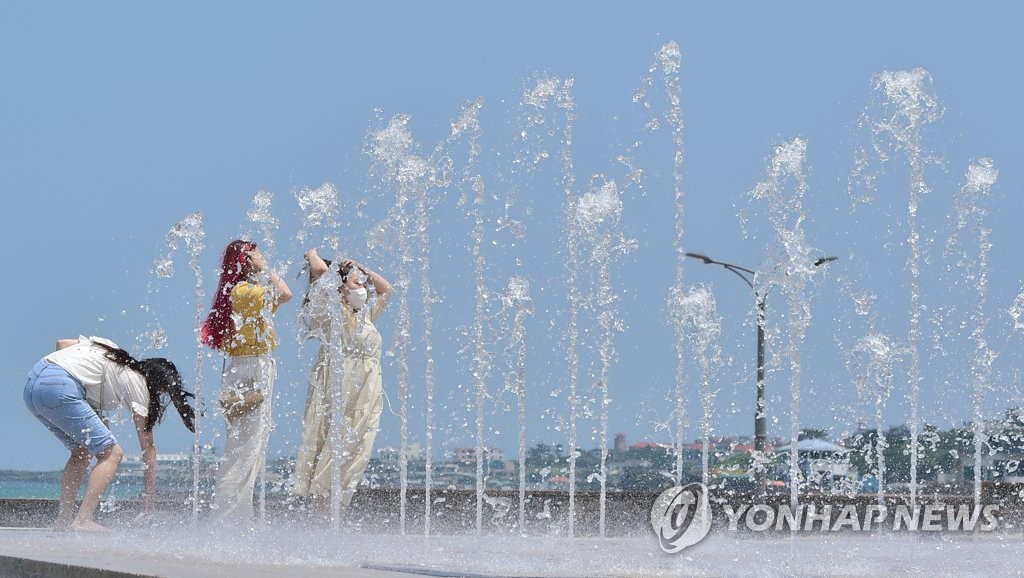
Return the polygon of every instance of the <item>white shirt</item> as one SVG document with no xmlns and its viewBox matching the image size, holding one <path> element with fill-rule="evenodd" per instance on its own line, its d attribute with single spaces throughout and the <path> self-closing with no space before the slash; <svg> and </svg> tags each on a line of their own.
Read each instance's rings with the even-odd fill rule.
<svg viewBox="0 0 1024 578">
<path fill-rule="evenodd" d="M 79 342 L 47 355 L 45 359 L 60 366 L 84 386 L 87 400 L 94 409 L 107 411 L 123 407 L 143 417 L 148 417 L 149 394 L 144 377 L 135 371 L 122 366 L 106 357 L 106 350 L 96 343 L 119 349 L 117 344 L 104 338 L 93 336 L 79 336 Z"/>
</svg>

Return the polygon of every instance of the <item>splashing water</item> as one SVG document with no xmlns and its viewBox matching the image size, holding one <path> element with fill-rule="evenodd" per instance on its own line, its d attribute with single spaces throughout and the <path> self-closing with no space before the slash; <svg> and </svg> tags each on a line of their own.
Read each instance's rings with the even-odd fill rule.
<svg viewBox="0 0 1024 578">
<path fill-rule="evenodd" d="M 575 104 L 573 95 L 574 79 L 570 77 L 563 80 L 557 76 L 542 76 L 535 79 L 535 86 L 524 89 L 521 104 L 525 112 L 519 136 L 524 150 L 515 154 L 515 165 L 526 165 L 528 173 L 536 170 L 542 161 L 552 156 L 543 143 L 543 135 L 551 136 L 558 135 L 555 112 L 562 111 L 559 155 L 561 162 L 561 180 L 565 197 L 564 207 L 565 291 L 568 302 L 567 326 L 565 330 L 568 394 L 566 414 L 569 454 L 566 460 L 568 467 L 568 495 L 567 534 L 572 537 L 575 533 L 576 501 L 576 470 L 579 453 L 575 449 L 578 444 L 578 421 L 580 413 L 580 397 L 578 389 L 579 361 L 579 336 L 578 317 L 581 306 L 581 299 L 578 279 L 580 267 L 579 254 L 579 229 L 576 219 L 577 202 L 572 151 L 573 135 L 576 117 Z M 555 111 L 549 111 L 553 103 Z"/>
<path fill-rule="evenodd" d="M 641 86 L 653 86 L 655 74 L 660 67 L 669 108 L 664 117 L 671 129 L 673 146 L 673 182 L 675 209 L 673 248 L 676 254 L 676 271 L 674 285 L 670 288 L 668 298 L 670 311 L 675 311 L 674 307 L 680 306 L 690 297 L 685 293 L 684 268 L 686 257 L 683 239 L 685 231 L 684 222 L 685 210 L 682 183 L 682 167 L 684 156 L 683 139 L 684 123 L 681 105 L 681 82 L 679 76 L 681 65 L 681 52 L 677 43 L 669 42 L 658 51 L 655 64 L 650 67 L 650 75 Z M 684 392 L 686 380 L 686 324 L 673 317 L 673 325 L 676 337 L 675 348 L 677 366 L 675 383 L 674 408 L 675 435 L 674 440 L 676 484 L 681 484 L 682 477 L 683 433 L 686 423 L 685 397 Z M 657 130 L 661 125 L 656 119 L 647 125 L 649 130 Z M 634 101 L 645 99 L 646 94 L 642 87 L 635 96 Z M 650 110 L 651 102 L 644 100 L 644 106 Z M 706 477 L 706 466 L 701 476 Z"/>
<path fill-rule="evenodd" d="M 975 342 L 975 353 L 971 364 L 973 412 L 972 428 L 974 443 L 974 500 L 976 508 L 981 505 L 982 459 L 982 445 L 986 436 L 983 430 L 983 412 L 986 389 L 990 387 L 993 363 L 997 355 L 986 338 L 986 317 L 984 309 L 988 285 L 988 256 L 991 246 L 990 238 L 991 230 L 984 226 L 984 219 L 987 214 L 986 202 L 991 196 L 991 191 L 999 175 L 991 159 L 983 158 L 969 166 L 967 173 L 967 182 L 960 190 L 955 202 L 958 218 L 958 226 L 951 238 L 950 246 L 954 247 L 959 243 L 961 232 L 968 226 L 978 234 L 977 242 L 978 254 L 972 259 L 965 248 L 961 254 L 960 267 L 967 272 L 965 278 L 973 281 L 977 289 L 976 307 L 972 319 L 974 326 L 970 339 Z"/>
<path fill-rule="evenodd" d="M 437 204 L 438 199 L 431 194 L 434 190 L 448 186 L 450 182 L 449 170 L 452 162 L 442 146 L 438 145 L 422 182 L 416 185 L 421 189 L 416 202 L 418 242 L 419 246 L 420 281 L 422 290 L 421 315 L 423 323 L 424 389 L 426 410 L 424 483 L 425 489 L 425 519 L 424 534 L 429 537 L 431 530 L 431 493 L 433 460 L 434 396 L 435 385 L 434 380 L 433 327 L 433 304 L 440 299 L 435 295 L 430 277 L 431 249 L 429 226 L 432 211 Z"/>
<path fill-rule="evenodd" d="M 523 92 L 522 105 L 530 111 L 520 135 L 529 146 L 514 162 L 532 172 L 553 155 L 545 140 L 532 138 L 535 133 L 561 137 L 562 179 L 566 200 L 564 254 L 569 311 L 566 332 L 569 366 L 569 500 L 568 535 L 574 535 L 578 417 L 589 418 L 600 404 L 601 470 L 586 479 L 601 483 L 601 535 L 605 533 L 605 481 L 617 477 L 606 470 L 610 403 L 609 370 L 615 358 L 614 333 L 622 330 L 625 321 L 616 308 L 620 297 L 607 282 L 617 257 L 625 255 L 636 245 L 619 231 L 623 207 L 620 190 L 639 183 L 644 167 L 628 157 L 618 159 L 629 168 L 629 176 L 619 183 L 596 174 L 589 194 L 576 197 L 572 150 L 575 107 L 571 92 L 573 81 L 544 76 Z M 431 240 L 427 226 L 434 206 L 434 187 L 444 186 L 436 164 L 450 159 L 421 157 L 406 116 L 399 115 L 367 138 L 365 152 L 373 159 L 375 173 L 396 195 L 386 217 L 374 226 L 366 239 L 369 250 L 393 252 L 398 266 L 398 320 L 394 342 L 402 407 L 401 494 L 401 534 L 406 532 L 406 494 L 408 483 L 408 404 L 412 401 L 408 349 L 421 353 L 410 343 L 411 317 L 408 303 L 413 263 L 418 263 L 422 293 L 423 350 L 427 456 L 426 463 L 425 535 L 431 533 L 431 505 L 446 499 L 431 500 L 431 461 L 434 429 L 431 308 L 437 300 L 430 280 Z M 467 103 L 462 115 L 452 123 L 448 144 L 465 138 L 471 151 L 461 173 L 461 184 L 472 194 L 458 206 L 468 206 L 472 243 L 466 247 L 473 260 L 476 294 L 473 328 L 465 332 L 476 396 L 477 532 L 482 532 L 483 504 L 492 509 L 493 519 L 509 518 L 510 501 L 484 492 L 488 481 L 482 464 L 487 455 L 484 409 L 491 398 L 487 382 L 492 369 L 492 299 L 503 298 L 506 310 L 515 314 L 506 337 L 507 387 L 519 402 L 519 528 L 525 531 L 526 347 L 525 316 L 535 312 L 526 277 L 513 277 L 502 296 L 488 289 L 487 247 L 500 245 L 486 234 L 488 225 L 522 239 L 523 223 L 508 218 L 509 199 L 502 217 L 488 220 L 487 214 L 501 214 L 486 201 L 488 196 L 501 203 L 497 194 L 485 195 L 485 178 L 480 169 L 480 102 Z M 811 318 L 807 288 L 814 268 L 803 230 L 806 142 L 798 138 L 776 148 L 769 165 L 767 178 L 749 193 L 749 199 L 766 203 L 774 237 L 764 268 L 756 274 L 758 298 L 780 285 L 788 300 L 788 338 L 780 361 L 790 361 L 794 443 L 798 436 L 801 368 L 800 347 Z M 686 288 L 680 257 L 667 301 L 675 333 L 678 366 L 675 401 L 675 480 L 681 482 L 685 409 L 685 345 L 700 368 L 701 435 L 703 440 L 702 481 L 709 482 L 709 441 L 714 429 L 715 377 L 723 361 L 718 343 L 721 327 L 714 300 L 708 287 Z M 682 64 L 677 44 L 669 42 L 659 52 L 644 86 L 651 87 L 662 73 L 670 110 L 659 117 L 643 92 L 637 96 L 652 113 L 649 130 L 671 129 L 675 206 L 674 252 L 683 256 L 682 119 L 678 74 Z M 863 396 L 874 397 L 878 417 L 892 392 L 893 362 L 901 352 L 890 342 L 887 348 L 876 343 L 889 338 L 871 336 L 858 343 L 858 358 L 847 363 Z M 304 218 L 297 240 L 304 243 L 315 227 L 337 228 L 338 193 L 331 184 L 294 193 Z M 595 320 L 594 388 L 599 391 L 580 414 L 576 380 L 579 368 L 577 316 L 583 310 Z M 263 247 L 272 252 L 277 223 L 270 211 L 272 196 L 261 190 L 249 213 L 250 224 L 263 230 Z M 879 79 L 877 86 L 899 85 L 884 97 L 905 107 L 906 78 Z M 857 314 L 869 317 L 877 296 L 865 291 L 857 296 Z M 1016 328 L 1024 329 L 1024 291 L 1008 311 Z M 874 150 L 884 161 L 897 147 L 877 138 Z M 984 183 L 985 166 L 971 166 L 968 181 Z M 903 121 L 895 115 L 874 127 L 882 133 Z M 174 275 L 170 259 L 156 265 L 158 277 Z M 560 136 L 553 109 L 552 102 L 566 115 Z M 340 514 L 332 500 L 332 524 L 337 531 Z M 983 397 L 985 384 L 975 383 L 975 402 Z M 874 184 L 866 169 L 857 185 Z M 589 291 L 583 300 L 578 286 L 581 279 Z M 971 213 L 963 213 L 960 229 L 969 224 Z M 794 503 L 798 497 L 796 481 L 791 486 Z M 985 362 L 979 340 L 978 364 Z M 879 454 L 880 478 L 886 465 Z M 871 161 L 865 153 L 858 161 L 866 164 Z M 338 250 L 336 235 L 328 243 Z M 341 381 L 332 384 L 333 389 L 343 390 Z M 979 317 L 977 335 L 985 329 Z M 579 259 L 580 248 L 590 253 Z"/>
<path fill-rule="evenodd" d="M 1018 331 L 1024 331 L 1024 291 L 1021 291 L 1015 298 L 1012 306 L 1007 311 L 1010 317 L 1013 321 L 1014 329 Z"/>
<path fill-rule="evenodd" d="M 168 249 L 167 255 L 154 260 L 156 275 L 162 279 L 169 279 L 175 274 L 174 265 L 174 258 L 180 242 L 184 242 L 189 255 L 189 264 L 194 276 L 195 315 L 193 328 L 197 351 L 195 360 L 193 393 L 198 408 L 202 408 L 204 404 L 202 381 L 203 346 L 200 341 L 200 329 L 205 309 L 205 301 L 202 270 L 200 266 L 200 258 L 204 247 L 205 234 L 201 212 L 194 212 L 176 223 L 168 232 L 165 238 Z M 192 516 L 193 524 L 197 523 L 200 505 L 199 487 L 202 448 L 201 440 L 203 411 L 197 411 L 194 418 Z M 167 346 L 166 334 L 161 329 L 158 336 L 150 335 L 150 346 L 157 349 Z"/>
<path fill-rule="evenodd" d="M 486 198 L 483 177 L 476 173 L 480 152 L 479 140 L 482 133 L 479 121 L 479 114 L 483 104 L 482 98 L 466 103 L 457 123 L 453 124 L 451 140 L 467 134 L 470 152 L 462 173 L 462 184 L 468 185 L 473 194 L 471 201 L 464 196 L 460 199 L 460 206 L 470 201 L 471 207 L 468 214 L 473 224 L 470 235 L 472 242 L 470 249 L 475 279 L 475 299 L 472 347 L 474 351 L 471 368 L 475 392 L 476 418 L 475 442 L 476 478 L 476 530 L 478 534 L 483 530 L 484 464 L 485 443 L 484 428 L 485 403 L 488 397 L 487 378 L 490 374 L 492 354 L 487 350 L 486 324 L 489 295 L 485 274 L 486 260 L 483 251 L 485 232 L 483 206 Z"/>
<path fill-rule="evenodd" d="M 521 105 L 525 112 L 519 137 L 523 144 L 522 150 L 515 153 L 514 165 L 525 166 L 529 172 L 536 170 L 542 162 L 550 158 L 551 154 L 544 145 L 538 133 L 542 134 L 552 130 L 551 126 L 552 120 L 548 112 L 548 106 L 559 97 L 560 93 L 563 89 L 560 79 L 556 76 L 541 76 L 535 80 L 535 85 L 524 88 L 521 100 Z"/>
<path fill-rule="evenodd" d="M 299 315 L 301 330 L 297 336 L 300 341 L 316 338 L 320 343 L 330 368 L 345 368 L 344 358 L 347 351 L 346 334 L 347 317 L 343 310 L 343 304 L 337 297 L 336 288 L 343 283 L 335 269 L 331 268 L 307 288 L 307 301 L 300 306 Z M 342 488 L 341 465 L 346 457 L 345 452 L 354 434 L 345 418 L 347 401 L 345 394 L 348 376 L 344 370 L 329 371 L 326 385 L 328 407 L 319 409 L 330 416 L 330 423 L 340 425 L 330 428 L 331 474 L 331 488 L 329 504 L 330 527 L 335 534 L 340 532 L 343 504 L 348 488 Z M 338 224 L 339 194 L 333 184 L 326 183 L 314 189 L 302 188 L 294 193 L 294 197 L 303 215 L 302 227 L 295 237 L 304 251 L 312 230 L 322 229 L 327 248 L 331 251 L 330 259 L 338 263 L 344 258 L 341 252 L 341 243 L 337 232 Z M 355 332 L 359 332 L 359 325 L 366 320 L 362 315 L 355 318 Z M 308 262 L 299 275 L 308 270 Z M 322 246 L 318 251 L 324 253 Z"/>
<path fill-rule="evenodd" d="M 908 268 L 910 272 L 910 325 L 908 342 L 910 362 L 908 374 L 910 409 L 910 498 L 912 506 L 916 507 L 919 417 L 919 400 L 921 383 L 920 350 L 921 328 L 920 278 L 923 253 L 917 218 L 921 197 L 930 190 L 925 179 L 925 167 L 932 160 L 922 149 L 922 131 L 925 126 L 940 119 L 942 112 L 931 90 L 932 80 L 929 72 L 919 68 L 911 71 L 885 72 L 874 75 L 872 84 L 879 101 L 874 117 L 866 113 L 860 118 L 860 125 L 871 132 L 871 151 L 861 147 L 857 151 L 855 168 L 850 177 L 850 194 L 857 202 L 870 202 L 877 183 L 877 176 L 892 154 L 898 151 L 904 152 L 910 172 L 910 183 L 907 201 L 907 239 L 910 249 Z M 872 161 L 877 161 L 879 167 L 874 167 Z"/>
<path fill-rule="evenodd" d="M 202 228 L 202 213 L 195 212 L 178 222 L 170 229 L 165 237 L 165 241 L 168 249 L 166 254 L 154 259 L 154 271 L 158 279 L 169 279 L 175 275 L 174 258 L 178 249 L 179 242 L 183 239 L 192 259 L 191 265 L 198 274 L 197 278 L 201 280 L 201 272 L 198 271 L 196 261 L 203 248 L 204 232 Z M 146 332 L 138 337 L 141 346 L 156 349 L 161 349 L 167 346 L 167 339 L 166 332 L 158 323 L 156 328 Z M 202 302 L 202 288 L 200 283 L 197 290 L 199 301 Z M 147 293 L 152 294 L 155 290 L 151 285 Z"/>
<path fill-rule="evenodd" d="M 433 435 L 434 423 L 433 409 L 434 391 L 434 365 L 432 331 L 433 323 L 432 307 L 436 299 L 430 279 L 430 242 L 429 229 L 430 215 L 433 205 L 429 196 L 429 190 L 425 187 L 417 201 L 419 254 L 418 258 L 420 266 L 420 279 L 422 291 L 421 314 L 423 325 L 424 371 L 423 375 L 426 410 L 425 446 L 426 458 L 424 478 L 425 490 L 425 535 L 430 536 Z"/>
<path fill-rule="evenodd" d="M 275 236 L 280 226 L 280 221 L 273 215 L 273 193 L 266 191 L 259 191 L 254 197 L 247 213 L 251 232 L 258 228 L 260 235 L 259 246 L 267 261 L 267 270 L 261 273 L 268 278 L 273 271 L 284 270 L 288 267 L 276 265 L 273 260 L 275 256 Z M 266 509 L 267 463 L 264 459 L 259 476 L 259 519 L 261 524 L 266 524 Z M 269 438 L 273 425 L 263 428 L 261 433 L 263 437 L 261 447 L 268 448 Z M 266 300 L 264 303 L 263 318 L 272 319 L 272 300 Z M 256 336 L 261 341 L 270 336 Z M 270 323 L 266 325 L 268 332 L 273 327 Z"/>
<path fill-rule="evenodd" d="M 371 134 L 365 150 L 373 162 L 374 169 L 386 182 L 395 186 L 395 203 L 389 211 L 388 224 L 379 225 L 377 229 L 393 228 L 396 232 L 399 258 L 397 291 L 399 315 L 394 348 L 398 353 L 400 410 L 400 449 L 399 458 L 400 480 L 400 533 L 405 533 L 408 480 L 409 413 L 410 394 L 409 373 L 409 351 L 411 335 L 411 322 L 409 308 L 409 288 L 412 280 L 408 265 L 414 261 L 410 240 L 415 238 L 428 240 L 426 227 L 429 220 L 428 190 L 434 178 L 435 170 L 431 163 L 417 154 L 419 147 L 408 126 L 410 119 L 408 115 L 395 115 L 385 128 Z M 429 287 L 429 253 L 420 252 L 421 274 L 425 287 Z M 417 203 L 420 219 L 413 221 L 413 203 Z M 428 251 L 429 244 L 424 243 L 423 251 Z M 429 323 L 425 338 L 429 339 Z M 427 292 L 425 300 L 432 299 Z"/>
<path fill-rule="evenodd" d="M 871 331 L 857 342 L 849 352 L 846 364 L 852 375 L 858 392 L 862 399 L 873 401 L 875 408 L 876 437 L 874 450 L 876 458 L 876 477 L 878 481 L 877 504 L 883 507 L 886 476 L 884 451 L 886 446 L 886 441 L 883 432 L 883 412 L 893 389 L 894 367 L 904 351 L 895 344 L 890 337 L 880 332 Z"/>
<path fill-rule="evenodd" d="M 526 316 L 533 315 L 535 311 L 529 288 L 529 281 L 521 277 L 514 277 L 509 280 L 504 299 L 506 309 L 514 311 L 512 329 L 506 350 L 509 365 L 513 370 L 507 380 L 516 397 L 518 406 L 519 436 L 519 523 L 520 533 L 525 533 L 525 507 L 526 503 L 525 492 L 526 488 L 527 418 L 526 398 L 527 394 L 526 369 L 527 349 L 525 322 Z"/>
<path fill-rule="evenodd" d="M 579 229 L 576 223 L 577 200 L 575 188 L 576 184 L 572 151 L 573 134 L 576 117 L 575 102 L 573 94 L 574 79 L 570 77 L 561 82 L 553 95 L 556 106 L 565 113 L 560 147 L 561 175 L 565 197 L 564 207 L 565 221 L 564 231 L 565 241 L 565 289 L 569 307 L 566 332 L 566 342 L 568 397 L 568 439 L 569 455 L 567 459 L 569 484 L 567 531 L 569 536 L 575 536 L 576 492 L 576 467 L 579 453 L 576 449 L 578 445 L 578 430 L 579 396 L 578 385 L 579 363 L 579 336 L 578 317 L 581 304 L 581 299 L 578 279 L 580 267 L 579 256 Z"/>
<path fill-rule="evenodd" d="M 254 197 L 247 215 L 251 226 L 259 229 L 261 236 L 261 251 L 268 254 L 273 254 L 275 246 L 275 235 L 281 223 L 273 214 L 273 193 L 265 191 L 259 191 Z"/>
<path fill-rule="evenodd" d="M 302 228 L 295 236 L 301 247 L 305 247 L 310 230 L 314 227 L 326 227 L 333 232 L 337 227 L 337 215 L 339 203 L 338 191 L 332 184 L 326 183 L 315 189 L 304 188 L 295 192 L 294 196 L 303 214 Z M 338 240 L 336 234 L 330 236 L 329 244 L 333 249 L 338 250 Z"/>
<path fill-rule="evenodd" d="M 599 364 L 594 386 L 600 391 L 600 437 L 601 459 L 600 467 L 599 534 L 605 536 L 605 516 L 607 485 L 608 421 L 609 392 L 608 377 L 609 369 L 614 356 L 614 332 L 622 329 L 622 320 L 616 316 L 615 308 L 618 297 L 611 284 L 611 270 L 614 256 L 627 254 L 634 247 L 634 242 L 626 240 L 619 229 L 619 223 L 622 211 L 622 203 L 615 182 L 608 180 L 579 198 L 575 220 L 591 249 L 591 262 L 597 266 L 592 272 L 593 293 L 591 299 L 600 329 L 598 340 Z"/>
<path fill-rule="evenodd" d="M 758 271 L 754 279 L 763 287 L 760 294 L 766 296 L 771 287 L 779 286 L 789 305 L 787 315 L 787 337 L 781 357 L 789 360 L 791 403 L 790 413 L 791 432 L 789 476 L 792 481 L 799 478 L 798 450 L 801 394 L 801 346 L 811 319 L 811 315 L 807 288 L 816 264 L 806 243 L 803 224 L 806 215 L 802 207 L 802 199 L 807 189 L 804 166 L 807 144 L 803 139 L 797 138 L 776 147 L 769 163 L 767 179 L 755 186 L 748 195 L 753 200 L 765 200 L 768 204 L 768 217 L 774 233 L 770 248 L 770 258 L 766 267 Z M 791 506 L 796 508 L 799 498 L 799 484 L 790 482 Z M 787 198 L 786 191 L 791 189 L 791 193 Z"/>
<path fill-rule="evenodd" d="M 709 466 L 710 449 L 709 445 L 713 429 L 713 408 L 717 392 L 711 385 L 720 369 L 724 364 L 719 343 L 721 335 L 721 318 L 717 311 L 716 301 L 708 286 L 702 284 L 694 287 L 688 292 L 673 291 L 670 295 L 668 306 L 672 322 L 677 334 L 685 337 L 693 346 L 693 352 L 700 368 L 700 397 L 702 409 L 700 427 L 702 442 L 702 483 L 708 484 L 710 471 Z M 676 438 L 676 450 L 675 477 L 677 485 L 682 483 L 682 433 L 677 431 Z"/>
</svg>

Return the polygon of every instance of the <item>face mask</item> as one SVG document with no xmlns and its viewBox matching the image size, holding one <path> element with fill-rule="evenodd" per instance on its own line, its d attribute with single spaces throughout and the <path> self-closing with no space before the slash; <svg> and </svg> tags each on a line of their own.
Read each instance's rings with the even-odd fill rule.
<svg viewBox="0 0 1024 578">
<path fill-rule="evenodd" d="M 367 300 L 367 290 L 363 286 L 356 289 L 349 289 L 347 299 L 351 307 L 358 309 L 362 308 L 365 304 Z"/>
</svg>

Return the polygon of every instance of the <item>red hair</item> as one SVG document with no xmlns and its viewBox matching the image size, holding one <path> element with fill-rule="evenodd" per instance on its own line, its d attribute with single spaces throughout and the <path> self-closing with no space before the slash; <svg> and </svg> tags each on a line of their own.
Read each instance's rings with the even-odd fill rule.
<svg viewBox="0 0 1024 578">
<path fill-rule="evenodd" d="M 201 328 L 201 342 L 215 349 L 221 349 L 225 342 L 233 336 L 235 328 L 232 318 L 231 291 L 238 282 L 251 278 L 253 267 L 248 258 L 249 253 L 256 249 L 256 244 L 252 242 L 243 240 L 235 240 L 230 243 L 225 250 L 222 261 L 218 286 L 211 309 Z"/>
</svg>

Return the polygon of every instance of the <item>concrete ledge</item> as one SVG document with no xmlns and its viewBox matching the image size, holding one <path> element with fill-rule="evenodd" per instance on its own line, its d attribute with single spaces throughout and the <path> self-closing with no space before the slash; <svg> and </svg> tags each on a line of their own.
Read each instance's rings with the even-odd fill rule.
<svg viewBox="0 0 1024 578">
<path fill-rule="evenodd" d="M 0 577 L 33 578 L 153 578 L 187 576 L 193 578 L 215 578 L 237 576 L 249 578 L 277 578 L 281 576 L 301 576 L 305 578 L 411 578 L 420 573 L 414 568 L 391 568 L 385 565 L 376 566 L 312 567 L 293 564 L 228 563 L 198 556 L 192 560 L 173 559 L 147 552 L 143 544 L 134 552 L 113 554 L 94 541 L 81 541 L 69 533 L 54 533 L 47 531 L 5 528 L 0 533 Z M 36 549 L 22 540 L 27 533 L 45 535 L 74 547 L 63 551 L 67 555 L 57 554 L 46 549 L 53 544 L 46 544 L 43 549 Z"/>
<path fill-rule="evenodd" d="M 147 574 L 128 573 L 109 569 L 93 568 L 84 566 L 62 563 L 0 555 L 0 576 L 8 577 L 41 578 L 123 578 L 150 577 L 155 575 Z"/>
<path fill-rule="evenodd" d="M 364 532 L 398 535 L 401 529 L 401 496 L 398 489 L 390 488 L 359 489 L 345 517 L 345 523 Z M 476 533 L 476 495 L 474 490 L 448 489 L 431 491 L 431 534 L 464 535 Z M 659 492 L 608 492 L 605 513 L 606 535 L 610 537 L 650 534 L 650 510 Z M 569 511 L 568 494 L 562 491 L 527 491 L 525 505 L 525 533 L 538 535 L 563 534 L 568 525 Z M 22 499 L 0 499 L 0 526 L 17 528 L 48 527 L 56 516 L 56 500 Z M 518 492 L 488 490 L 482 507 L 482 528 L 484 532 L 518 532 Z M 276 492 L 266 494 L 267 519 L 288 523 L 326 525 L 328 513 L 315 511 L 309 502 Z M 998 504 L 1001 527 L 1020 528 L 1024 525 L 1024 487 L 1017 485 L 988 486 L 982 497 L 982 504 Z M 600 509 L 599 492 L 583 491 L 576 494 L 573 526 L 576 537 L 591 537 L 598 534 Z M 878 500 L 873 493 L 850 496 L 802 494 L 799 502 L 818 507 L 829 505 L 836 510 L 852 504 L 861 514 Z M 129 526 L 139 511 L 139 502 L 121 499 L 105 505 L 97 515 L 97 520 L 112 527 Z M 426 520 L 425 492 L 420 488 L 406 491 L 405 533 L 423 534 Z M 164 518 L 187 522 L 195 515 L 190 494 L 164 494 L 158 498 L 157 510 Z M 736 506 L 756 504 L 758 500 L 748 492 L 710 490 L 716 524 L 724 524 L 727 518 L 722 509 L 724 505 Z M 954 506 L 974 503 L 971 496 L 922 494 L 918 498 L 918 504 L 945 504 Z M 789 494 L 768 495 L 764 502 L 770 506 L 789 504 Z M 885 498 L 888 507 L 908 503 L 908 495 L 890 495 Z M 201 522 L 213 513 L 206 505 L 207 495 L 200 494 L 202 506 L 197 513 Z"/>
<path fill-rule="evenodd" d="M 619 538 L 568 538 L 555 535 L 527 536 L 504 534 L 421 536 L 370 533 L 350 528 L 335 534 L 320 527 L 291 523 L 252 529 L 192 527 L 185 521 L 101 535 L 31 529 L 0 529 L 0 576 L 62 577 L 69 576 L 136 576 L 210 578 L 228 576 L 255 578 L 298 576 L 305 578 L 412 578 L 416 576 L 489 578 L 531 576 L 672 578 L 683 576 L 755 575 L 787 576 L 976 575 L 979 568 L 1011 569 L 1019 566 L 1021 532 L 998 534 L 885 532 L 881 534 L 816 532 L 807 534 L 738 532 L 718 529 L 680 556 L 662 553 L 653 534 Z"/>
</svg>

